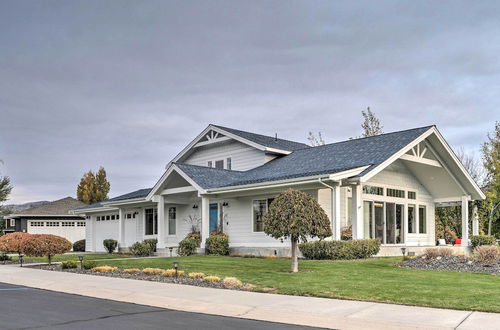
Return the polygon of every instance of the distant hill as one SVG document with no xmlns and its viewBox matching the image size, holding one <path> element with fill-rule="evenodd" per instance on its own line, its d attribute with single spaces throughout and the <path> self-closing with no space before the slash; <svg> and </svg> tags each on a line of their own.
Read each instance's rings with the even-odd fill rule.
<svg viewBox="0 0 500 330">
<path fill-rule="evenodd" d="M 22 204 L 16 204 L 4 205 L 3 207 L 7 209 L 11 210 L 12 213 L 17 213 L 24 210 L 35 207 L 41 206 L 49 203 L 49 201 L 37 201 L 35 202 L 30 202 Z"/>
</svg>

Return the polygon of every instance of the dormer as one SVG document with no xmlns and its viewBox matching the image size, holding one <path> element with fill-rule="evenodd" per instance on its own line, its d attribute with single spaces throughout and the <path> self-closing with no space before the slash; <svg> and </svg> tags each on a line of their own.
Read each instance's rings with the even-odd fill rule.
<svg viewBox="0 0 500 330">
<path fill-rule="evenodd" d="M 201 133 L 178 155 L 174 158 L 173 162 L 223 169 L 239 171 L 245 171 L 260 166 L 277 157 L 290 154 L 293 150 L 308 148 L 309 146 L 305 144 L 269 136 L 262 135 L 214 125 L 210 125 Z"/>
</svg>

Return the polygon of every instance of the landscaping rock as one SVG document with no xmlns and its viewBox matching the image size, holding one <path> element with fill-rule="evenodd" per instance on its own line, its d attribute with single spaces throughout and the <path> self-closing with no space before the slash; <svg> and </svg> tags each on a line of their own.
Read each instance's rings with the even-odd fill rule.
<svg viewBox="0 0 500 330">
<path fill-rule="evenodd" d="M 462 272 L 485 273 L 500 274 L 500 263 L 499 259 L 494 265 L 484 265 L 477 262 L 471 258 L 463 256 L 445 256 L 432 259 L 427 259 L 423 256 L 406 260 L 398 265 L 405 268 L 444 271 L 457 271 Z"/>
</svg>

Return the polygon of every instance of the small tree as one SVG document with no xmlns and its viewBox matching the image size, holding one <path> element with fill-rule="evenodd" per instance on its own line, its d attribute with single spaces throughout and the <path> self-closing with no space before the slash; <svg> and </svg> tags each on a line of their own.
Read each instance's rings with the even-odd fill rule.
<svg viewBox="0 0 500 330">
<path fill-rule="evenodd" d="M 362 115 L 364 119 L 364 121 L 362 125 L 361 125 L 363 129 L 363 133 L 362 135 L 363 137 L 367 137 L 379 135 L 383 133 L 383 129 L 382 131 L 383 126 L 380 125 L 380 121 L 379 120 L 371 110 L 369 107 L 368 107 L 366 112 L 362 110 Z"/>
<path fill-rule="evenodd" d="M 83 175 L 79 184 L 77 187 L 77 199 L 87 204 L 91 204 L 100 202 L 104 200 L 108 199 L 108 195 L 110 188 L 110 184 L 106 177 L 106 172 L 104 168 L 100 167 L 99 171 L 95 174 L 91 171 L 89 171 Z"/>
<path fill-rule="evenodd" d="M 48 263 L 51 264 L 52 259 L 53 255 L 65 253 L 70 251 L 72 247 L 72 243 L 66 239 L 55 235 L 45 234 L 34 234 L 26 237 L 23 241 L 23 245 L 22 249 L 24 253 L 28 256 L 33 257 L 42 257 L 46 256 L 48 259 Z"/>
<path fill-rule="evenodd" d="M 326 214 L 317 201 L 307 194 L 293 189 L 289 189 L 281 193 L 271 204 L 268 211 L 263 218 L 264 232 L 268 235 L 276 239 L 285 238 L 290 238 L 291 242 L 291 252 L 292 256 L 291 271 L 298 272 L 298 267 L 297 244 L 301 241 L 306 242 L 308 237 L 318 237 L 321 239 L 333 235 L 330 226 L 330 222 Z"/>
<path fill-rule="evenodd" d="M 0 251 L 5 252 L 17 253 L 19 254 L 23 253 L 23 245 L 27 237 L 31 236 L 30 234 L 22 232 L 15 232 L 13 233 L 7 234 L 0 237 Z"/>
</svg>

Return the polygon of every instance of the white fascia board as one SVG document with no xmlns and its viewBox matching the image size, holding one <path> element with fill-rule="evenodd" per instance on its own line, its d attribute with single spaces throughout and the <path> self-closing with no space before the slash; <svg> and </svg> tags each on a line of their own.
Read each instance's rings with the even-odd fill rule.
<svg viewBox="0 0 500 330">
<path fill-rule="evenodd" d="M 182 193 L 198 191 L 197 190 L 195 187 L 191 186 L 184 186 L 186 187 L 182 187 L 165 189 L 162 192 L 161 190 L 161 195 L 166 195 Z"/>
<path fill-rule="evenodd" d="M 158 181 L 150 192 L 145 198 L 145 201 L 150 201 L 152 200 L 154 195 L 158 193 L 158 191 L 161 186 L 172 172 L 175 171 L 191 185 L 200 193 L 205 193 L 205 190 L 202 188 L 187 175 L 177 166 L 175 164 L 171 163 L 169 167 Z"/>
<path fill-rule="evenodd" d="M 147 201 L 146 200 L 145 196 L 140 198 L 136 198 L 123 200 L 108 202 L 103 202 L 102 205 L 107 206 L 119 206 L 123 205 L 134 204 L 143 202 Z"/>
<path fill-rule="evenodd" d="M 338 181 L 344 179 L 346 179 L 350 177 L 359 175 L 361 173 L 369 167 L 372 165 L 367 165 L 365 166 L 357 167 L 355 168 L 340 172 L 332 174 L 328 178 L 333 181 Z"/>
<path fill-rule="evenodd" d="M 52 218 L 61 217 L 68 217 L 75 216 L 75 213 L 69 213 L 65 215 L 61 215 L 41 214 L 13 214 L 2 217 L 5 219 L 23 218 L 34 217 L 54 217 Z M 75 212 L 73 211 L 75 210 L 71 211 L 69 212 Z"/>
<path fill-rule="evenodd" d="M 388 166 L 398 159 L 416 145 L 423 141 L 423 140 L 436 131 L 434 125 L 425 132 L 404 147 L 390 157 L 382 163 L 377 166 L 366 174 L 360 178 L 360 182 L 366 182 L 369 180 Z"/>
<path fill-rule="evenodd" d="M 74 214 L 82 214 L 84 215 L 88 213 L 96 213 L 103 212 L 116 211 L 119 209 L 115 207 L 100 207 L 98 208 L 90 208 L 79 210 L 74 210 Z"/>
<path fill-rule="evenodd" d="M 415 155 L 411 155 L 404 153 L 406 154 L 401 155 L 400 159 L 401 159 L 412 162 L 438 167 L 442 167 L 440 163 L 438 161 L 421 157 L 413 156 Z"/>
<path fill-rule="evenodd" d="M 434 199 L 435 204 L 436 203 L 442 203 L 457 202 L 461 202 L 463 196 L 457 196 L 455 197 L 440 198 Z M 470 201 L 472 200 L 471 196 L 466 196 L 468 198 L 466 199 Z"/>
<path fill-rule="evenodd" d="M 269 153 L 279 154 L 288 155 L 292 153 L 293 152 L 289 151 L 273 148 L 269 147 L 267 147 L 266 146 L 265 151 Z"/>
</svg>

